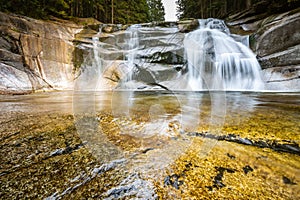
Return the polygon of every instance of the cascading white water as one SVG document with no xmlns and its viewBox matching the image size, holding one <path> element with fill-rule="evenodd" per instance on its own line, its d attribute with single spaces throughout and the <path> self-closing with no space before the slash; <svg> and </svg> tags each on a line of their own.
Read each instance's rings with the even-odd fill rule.
<svg viewBox="0 0 300 200">
<path fill-rule="evenodd" d="M 139 48 L 139 37 L 138 33 L 140 26 L 141 25 L 137 24 L 129 27 L 126 32 L 127 32 L 128 36 L 126 40 L 125 38 L 126 45 L 127 43 L 126 53 L 125 57 L 127 61 L 128 70 L 129 74 L 127 76 L 127 81 L 133 80 L 132 79 L 132 77 L 134 72 L 134 68 L 136 60 L 136 55 Z"/>
<path fill-rule="evenodd" d="M 208 19 L 204 20 L 199 20 L 200 28 L 187 34 L 184 40 L 185 56 L 188 66 L 188 78 L 189 86 L 194 90 L 212 89 L 215 90 L 262 90 L 264 87 L 260 72 L 260 66 L 253 52 L 245 45 L 241 42 L 237 42 L 230 34 L 229 30 L 222 20 L 214 19 Z"/>
<path fill-rule="evenodd" d="M 99 30 L 99 32 L 94 36 L 92 38 L 93 44 L 92 42 L 93 46 L 93 58 L 94 56 L 93 63 L 94 61 L 93 65 L 97 67 L 101 67 L 102 66 L 101 61 L 100 55 L 98 54 L 100 54 L 99 50 L 100 52 L 99 43 L 100 45 L 99 37 L 101 36 L 102 32 L 102 28 L 100 25 Z M 100 69 L 101 74 L 103 71 L 103 69 Z"/>
</svg>

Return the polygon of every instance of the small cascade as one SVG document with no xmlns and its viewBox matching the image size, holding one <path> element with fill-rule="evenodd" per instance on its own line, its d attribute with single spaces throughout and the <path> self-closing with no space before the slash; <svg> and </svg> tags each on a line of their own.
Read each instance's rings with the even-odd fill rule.
<svg viewBox="0 0 300 200">
<path fill-rule="evenodd" d="M 137 24 L 129 27 L 126 32 L 128 36 L 126 37 L 125 41 L 127 45 L 126 44 L 125 51 L 126 49 L 125 60 L 127 61 L 127 65 L 129 69 L 129 73 L 127 76 L 127 80 L 125 81 L 131 81 L 134 74 L 135 65 L 137 61 L 136 56 L 137 52 L 139 49 L 139 39 L 140 41 L 139 34 L 139 30 L 140 26 L 141 25 Z"/>
<path fill-rule="evenodd" d="M 74 87 L 76 91 L 83 91 L 88 90 L 86 91 L 94 90 L 99 88 L 98 86 L 102 84 L 103 80 L 102 76 L 104 69 L 101 57 L 101 43 L 99 39 L 101 37 L 102 31 L 101 33 L 102 28 L 101 25 L 99 28 L 99 32 L 91 38 L 91 41 L 82 43 L 77 47 L 83 51 L 88 51 L 89 53 L 85 58 L 84 56 L 84 61 L 81 65 L 79 73 L 77 78 L 76 79 L 75 85 Z"/>
<path fill-rule="evenodd" d="M 152 26 L 145 24 L 137 24 L 129 27 L 125 32 L 125 38 L 124 40 L 125 44 L 123 48 L 123 62 L 126 67 L 126 74 L 117 87 L 121 89 L 150 89 L 154 88 L 163 89 L 167 89 L 164 85 L 160 84 L 161 79 L 166 80 L 170 77 L 174 77 L 177 71 L 171 68 L 169 62 L 174 63 L 178 61 L 175 52 L 173 56 L 173 51 L 177 51 L 179 48 L 183 49 L 181 41 L 177 47 L 177 38 L 175 37 L 178 32 L 177 27 L 171 27 L 167 28 Z M 172 71 L 169 76 L 167 70 Z"/>
<path fill-rule="evenodd" d="M 185 55 L 188 71 L 188 85 L 194 90 L 212 89 L 215 90 L 262 90 L 264 87 L 260 72 L 260 66 L 255 56 L 245 43 L 248 41 L 245 37 L 239 37 L 236 35 L 232 36 L 225 24 L 222 20 L 214 19 L 201 19 L 199 22 L 199 29 L 196 30 L 187 34 L 184 40 Z"/>
<path fill-rule="evenodd" d="M 101 53 L 100 50 L 99 46 L 100 44 L 99 38 L 101 37 L 102 31 L 102 26 L 99 27 L 99 32 L 94 36 L 92 38 L 93 44 L 92 42 L 93 46 L 93 57 L 94 57 L 93 61 L 93 65 L 97 67 L 102 66 L 101 62 L 100 53 Z M 103 73 L 103 69 L 100 69 L 100 72 Z"/>
<path fill-rule="evenodd" d="M 84 58 L 81 70 L 82 73 L 77 85 L 90 89 L 94 86 L 96 90 L 117 89 L 138 89 L 201 90 L 264 90 L 264 84 L 261 77 L 259 64 L 255 56 L 249 48 L 249 38 L 246 36 L 242 36 L 231 34 L 228 28 L 222 20 L 214 19 L 201 19 L 199 22 L 199 29 L 186 34 L 179 31 L 178 27 L 165 27 L 151 26 L 148 24 L 139 24 L 130 26 L 126 31 L 121 31 L 110 34 L 101 31 L 103 27 L 100 27 L 98 33 L 81 44 L 82 49 L 89 52 Z"/>
</svg>

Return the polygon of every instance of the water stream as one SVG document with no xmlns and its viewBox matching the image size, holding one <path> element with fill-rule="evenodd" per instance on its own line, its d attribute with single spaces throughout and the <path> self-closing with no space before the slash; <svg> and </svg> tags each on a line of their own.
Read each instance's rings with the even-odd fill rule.
<svg viewBox="0 0 300 200">
<path fill-rule="evenodd" d="M 232 35 L 222 20 L 214 19 L 203 19 L 199 21 L 199 29 L 186 34 L 180 33 L 177 27 L 164 28 L 147 25 L 132 25 L 123 33 L 104 36 L 101 30 L 93 39 L 92 44 L 89 48 L 93 49 L 92 56 L 87 57 L 83 65 L 90 80 L 85 79 L 81 82 L 91 82 L 92 85 L 97 85 L 97 90 L 101 90 L 109 88 L 104 82 L 99 80 L 103 77 L 113 80 L 117 83 L 114 89 L 158 89 L 199 91 L 204 90 L 233 90 L 237 91 L 246 90 L 251 90 L 260 91 L 266 89 L 262 79 L 260 66 L 254 54 L 249 48 L 249 40 L 247 36 Z M 91 75 L 90 71 L 96 68 L 101 69 L 100 74 L 96 73 L 96 80 L 90 77 Z M 84 85 L 79 90 L 85 90 Z M 99 37 L 102 37 L 101 42 L 99 42 Z M 83 46 L 88 47 L 85 43 Z"/>
<path fill-rule="evenodd" d="M 185 59 L 188 64 L 189 81 L 189 85 L 191 85 L 193 90 L 201 90 L 205 89 L 214 90 L 264 90 L 264 84 L 260 75 L 261 68 L 254 54 L 245 43 L 235 41 L 233 37 L 231 37 L 229 30 L 223 21 L 214 19 L 207 19 L 205 20 L 199 20 L 200 27 L 198 30 L 188 33 L 185 37 L 184 41 Z M 236 36 L 235 39 L 243 41 Z"/>
<path fill-rule="evenodd" d="M 200 28 L 187 34 L 179 32 L 177 27 L 158 27 L 147 25 L 134 25 L 125 31 L 109 34 L 100 31 L 87 42 L 81 43 L 78 47 L 87 52 L 73 91 L 41 93 L 18 96 L 0 95 L 0 155 L 0 177 L 1 182 L 0 196 L 6 199 L 73 199 L 84 198 L 107 199 L 198 199 L 204 197 L 210 199 L 299 199 L 300 189 L 300 146 L 300 100 L 299 93 L 267 91 L 260 75 L 260 68 L 253 54 L 247 46 L 248 38 L 230 34 L 223 21 L 213 19 L 199 20 Z"/>
</svg>

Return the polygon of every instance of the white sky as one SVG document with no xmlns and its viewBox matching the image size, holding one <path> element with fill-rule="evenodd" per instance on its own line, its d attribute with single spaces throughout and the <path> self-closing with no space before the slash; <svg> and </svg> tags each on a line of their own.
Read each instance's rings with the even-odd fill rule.
<svg viewBox="0 0 300 200">
<path fill-rule="evenodd" d="M 165 20 L 168 21 L 177 21 L 176 13 L 176 9 L 177 5 L 175 3 L 176 0 L 162 0 L 165 10 Z"/>
</svg>

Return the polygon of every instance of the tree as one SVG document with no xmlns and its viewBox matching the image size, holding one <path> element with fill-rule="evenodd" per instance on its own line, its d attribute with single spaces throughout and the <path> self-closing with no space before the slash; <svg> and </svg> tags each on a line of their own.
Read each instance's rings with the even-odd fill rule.
<svg viewBox="0 0 300 200">
<path fill-rule="evenodd" d="M 164 15 L 165 17 L 165 10 L 163 4 L 161 0 L 149 0 L 147 1 L 149 8 L 149 15 L 150 21 L 163 21 L 165 20 Z"/>
<path fill-rule="evenodd" d="M 177 0 L 176 2 L 178 6 L 177 8 L 178 10 L 178 14 L 179 19 L 188 18 L 208 18 L 212 17 L 217 18 L 224 18 L 230 14 L 230 13 L 235 12 L 235 13 L 241 11 L 250 7 L 254 1 L 255 0 L 248 0 L 244 1 L 238 0 L 195 0 L 197 1 L 189 0 Z"/>
<path fill-rule="evenodd" d="M 146 0 L 134 1 L 136 0 L 126 0 L 128 1 L 120 0 L 114 0 L 115 2 L 114 22 L 116 23 L 127 24 L 132 24 L 137 23 L 148 22 L 149 20 L 149 8 L 147 3 Z"/>
<path fill-rule="evenodd" d="M 202 11 L 204 10 L 205 6 L 201 4 L 201 1 L 187 0 L 177 0 L 176 2 L 178 6 L 177 7 L 177 16 L 179 19 L 190 18 L 204 18 L 202 17 L 201 17 L 201 13 L 203 13 Z"/>
</svg>

